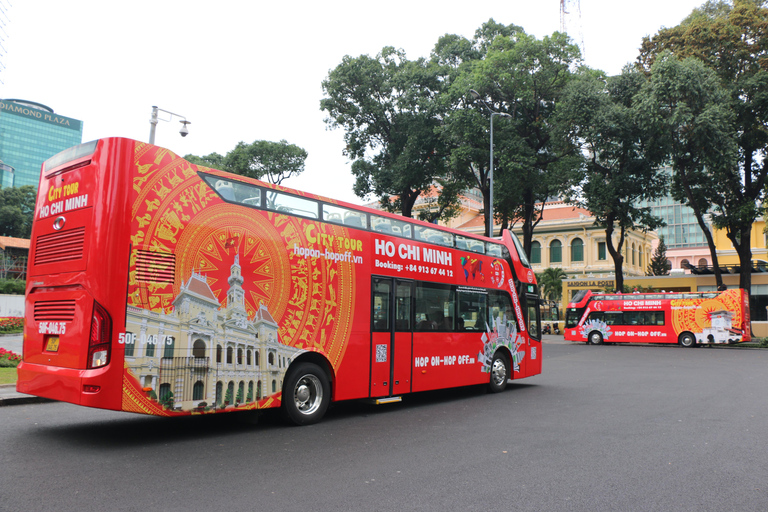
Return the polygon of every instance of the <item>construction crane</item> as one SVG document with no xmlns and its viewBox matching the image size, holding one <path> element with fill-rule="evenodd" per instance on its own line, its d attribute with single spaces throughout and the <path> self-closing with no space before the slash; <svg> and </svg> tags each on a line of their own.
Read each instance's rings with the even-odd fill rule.
<svg viewBox="0 0 768 512">
<path fill-rule="evenodd" d="M 580 48 L 582 60 L 585 58 L 584 38 L 582 29 L 581 16 L 580 0 L 560 0 L 560 31 L 568 35 Z"/>
</svg>

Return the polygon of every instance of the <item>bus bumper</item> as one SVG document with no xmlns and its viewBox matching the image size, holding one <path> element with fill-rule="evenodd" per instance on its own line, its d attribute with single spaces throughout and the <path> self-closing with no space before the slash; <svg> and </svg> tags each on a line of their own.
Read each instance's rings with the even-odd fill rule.
<svg viewBox="0 0 768 512">
<path fill-rule="evenodd" d="M 120 400 L 114 401 L 114 393 L 108 393 L 107 382 L 107 367 L 94 370 L 84 370 L 68 368 L 60 368 L 30 363 L 22 361 L 17 368 L 18 376 L 16 390 L 21 393 L 67 402 L 79 405 L 120 410 Z"/>
</svg>

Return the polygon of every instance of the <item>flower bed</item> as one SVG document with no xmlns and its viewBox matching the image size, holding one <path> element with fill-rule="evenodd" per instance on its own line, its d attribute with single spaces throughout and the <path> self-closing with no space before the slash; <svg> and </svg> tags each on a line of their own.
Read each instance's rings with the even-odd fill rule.
<svg viewBox="0 0 768 512">
<path fill-rule="evenodd" d="M 0 320 L 0 333 L 21 333 L 23 330 L 24 319 L 21 317 L 2 317 Z"/>
<path fill-rule="evenodd" d="M 22 360 L 21 356 L 11 351 L 9 351 L 3 348 L 0 348 L 0 367 L 13 368 L 17 367 Z"/>
</svg>

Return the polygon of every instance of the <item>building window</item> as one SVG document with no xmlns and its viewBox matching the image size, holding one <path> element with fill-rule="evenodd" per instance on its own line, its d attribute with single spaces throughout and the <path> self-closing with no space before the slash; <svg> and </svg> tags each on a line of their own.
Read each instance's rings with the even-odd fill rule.
<svg viewBox="0 0 768 512">
<path fill-rule="evenodd" d="M 205 343 L 201 340 L 196 340 L 193 345 L 192 355 L 196 358 L 205 358 L 206 347 Z"/>
<path fill-rule="evenodd" d="M 580 238 L 575 238 L 571 243 L 571 262 L 583 262 L 584 260 L 583 246 L 583 242 Z"/>
<path fill-rule="evenodd" d="M 246 352 L 246 362 L 247 366 L 250 366 L 251 364 L 252 359 L 251 355 L 251 351 L 249 348 Z"/>
<path fill-rule="evenodd" d="M 237 351 L 237 363 L 238 365 L 242 365 L 243 363 L 243 350 L 242 348 L 238 348 Z"/>
<path fill-rule="evenodd" d="M 550 263 L 562 263 L 562 243 L 558 240 L 553 240 L 550 244 Z"/>
<path fill-rule="evenodd" d="M 196 381 L 193 387 L 193 395 L 192 399 L 195 400 L 202 400 L 204 395 L 204 385 L 202 381 Z"/>
<path fill-rule="evenodd" d="M 215 397 L 216 402 L 219 406 L 222 404 L 223 396 L 223 384 L 221 381 L 217 381 L 216 386 L 216 399 Z"/>
<path fill-rule="evenodd" d="M 687 259 L 683 259 L 680 263 L 680 268 L 685 269 L 689 268 L 691 266 L 688 260 Z"/>
<path fill-rule="evenodd" d="M 167 336 L 164 348 L 163 358 L 173 358 L 174 355 L 175 339 L 173 336 Z"/>
<path fill-rule="evenodd" d="M 698 266 L 701 268 L 706 268 L 708 265 L 706 258 L 701 258 L 698 262 Z"/>
<path fill-rule="evenodd" d="M 225 401 L 228 405 L 232 403 L 233 403 L 235 397 L 234 394 L 234 381 L 229 381 L 227 391 L 225 397 Z"/>
<path fill-rule="evenodd" d="M 153 343 L 149 343 L 147 339 L 146 349 L 145 350 L 145 355 L 148 357 L 153 357 L 155 353 L 155 344 Z"/>
<path fill-rule="evenodd" d="M 244 402 L 245 394 L 245 388 L 244 381 L 240 381 L 238 385 L 238 391 L 235 399 L 236 403 L 242 403 Z"/>
<path fill-rule="evenodd" d="M 228 347 L 227 350 L 227 361 L 226 359 L 227 364 L 232 364 L 233 360 L 233 351 L 234 353 L 233 347 Z"/>
<path fill-rule="evenodd" d="M 260 352 L 257 350 L 254 351 L 255 366 L 258 367 L 260 363 Z"/>
<path fill-rule="evenodd" d="M 216 361 L 217 363 L 221 363 L 222 361 L 222 347 L 221 345 L 217 345 L 216 354 Z"/>
<path fill-rule="evenodd" d="M 259 380 L 257 383 L 257 400 L 260 400 L 262 397 L 262 382 Z"/>
<path fill-rule="evenodd" d="M 272 393 L 276 393 L 277 391 L 277 389 L 276 380 L 272 380 Z"/>
<path fill-rule="evenodd" d="M 275 364 L 274 359 L 274 354 L 270 352 L 268 355 L 268 363 L 269 365 L 273 365 Z"/>
<path fill-rule="evenodd" d="M 128 332 L 126 334 L 130 336 L 126 336 L 125 353 L 124 355 L 128 357 L 134 356 L 135 341 L 135 337 L 130 334 L 132 333 Z"/>
<path fill-rule="evenodd" d="M 158 399 L 160 403 L 168 401 L 171 395 L 171 385 L 168 383 L 164 383 L 160 385 L 159 390 Z"/>
<path fill-rule="evenodd" d="M 247 402 L 253 402 L 254 381 L 249 381 L 248 388 L 248 393 L 246 399 Z"/>
<path fill-rule="evenodd" d="M 606 260 L 606 242 L 598 242 L 598 260 L 602 260 L 602 261 Z"/>
<path fill-rule="evenodd" d="M 538 242 L 532 242 L 531 248 L 530 263 L 535 264 L 541 264 L 541 244 Z"/>
</svg>

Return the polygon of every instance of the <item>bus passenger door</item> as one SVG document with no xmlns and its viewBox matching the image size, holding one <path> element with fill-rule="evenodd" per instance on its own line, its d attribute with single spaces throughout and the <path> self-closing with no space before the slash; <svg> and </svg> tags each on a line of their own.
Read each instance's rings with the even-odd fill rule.
<svg viewBox="0 0 768 512">
<path fill-rule="evenodd" d="M 410 392 L 411 388 L 412 322 L 412 295 L 413 285 L 411 281 L 380 277 L 374 277 L 372 285 L 371 370 L 370 397 L 383 397 Z"/>
</svg>

